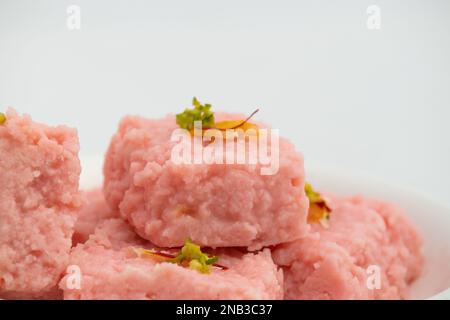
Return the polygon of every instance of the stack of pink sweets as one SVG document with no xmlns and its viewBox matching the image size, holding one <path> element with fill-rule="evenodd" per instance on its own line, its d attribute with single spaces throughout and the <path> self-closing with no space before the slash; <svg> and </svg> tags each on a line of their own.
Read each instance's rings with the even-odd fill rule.
<svg viewBox="0 0 450 320">
<path fill-rule="evenodd" d="M 391 204 L 358 196 L 345 198 L 316 192 L 305 180 L 303 157 L 287 139 L 267 142 L 268 154 L 277 154 L 277 168 L 272 174 L 261 174 L 264 163 L 234 163 L 216 155 L 216 162 L 174 161 L 174 151 L 179 145 L 173 134 L 182 128 L 188 141 L 199 139 L 206 148 L 219 138 L 219 133 L 231 132 L 235 141 L 242 132 L 252 132 L 256 140 L 266 127 L 240 115 L 213 113 L 210 105 L 204 105 L 194 99 L 193 106 L 182 113 L 157 120 L 125 116 L 113 138 L 105 158 L 103 188 L 87 191 L 79 191 L 80 164 L 77 131 L 66 127 L 53 128 L 35 123 L 27 116 L 22 117 L 12 110 L 0 115 L 0 297 L 6 299 L 327 299 L 407 299 L 410 285 L 422 272 L 421 238 L 402 210 Z M 215 137 L 206 142 L 202 139 L 211 131 Z M 184 160 L 192 160 L 193 150 Z M 230 141 L 223 141 L 224 150 Z M 198 122 L 204 127 L 197 131 Z"/>
</svg>

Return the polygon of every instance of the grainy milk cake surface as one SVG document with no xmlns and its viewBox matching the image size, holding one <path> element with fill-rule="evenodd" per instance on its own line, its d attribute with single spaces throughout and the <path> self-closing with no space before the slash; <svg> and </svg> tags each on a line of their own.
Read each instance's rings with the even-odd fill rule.
<svg viewBox="0 0 450 320">
<path fill-rule="evenodd" d="M 45 296 L 47 292 L 53 291 L 66 267 L 68 262 L 74 224 L 77 212 L 82 203 L 78 187 L 80 164 L 78 157 L 79 144 L 76 130 L 65 127 L 51 127 L 33 122 L 29 116 L 20 116 L 10 108 L 6 114 L 7 121 L 0 126 L 0 297 L 22 297 Z"/>
</svg>

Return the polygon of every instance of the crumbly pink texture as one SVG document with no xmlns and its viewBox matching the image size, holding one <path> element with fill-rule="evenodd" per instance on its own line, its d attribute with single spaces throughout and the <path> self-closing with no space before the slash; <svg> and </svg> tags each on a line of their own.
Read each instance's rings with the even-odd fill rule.
<svg viewBox="0 0 450 320">
<path fill-rule="evenodd" d="M 280 164 L 278 174 L 265 176 L 260 174 L 260 165 L 212 164 L 179 165 L 170 160 L 172 149 L 177 142 L 170 142 L 172 132 L 178 128 L 174 116 L 170 115 L 163 119 L 153 120 L 136 117 L 126 117 L 121 121 L 118 131 L 113 138 L 106 157 L 104 169 L 105 180 L 104 188 L 107 201 L 112 208 L 119 208 L 121 213 L 135 229 L 139 235 L 162 247 L 180 247 L 188 236 L 201 246 L 216 247 L 227 247 L 242 246 L 254 250 L 267 246 L 295 240 L 304 235 L 308 229 L 306 221 L 308 204 L 304 191 L 304 179 L 303 158 L 286 139 L 280 138 Z M 218 114 L 216 119 L 243 119 L 243 115 Z"/>
<path fill-rule="evenodd" d="M 84 194 L 86 201 L 80 211 L 75 225 L 73 237 L 73 245 L 87 241 L 90 235 L 93 234 L 97 226 L 105 220 L 119 216 L 118 210 L 113 210 L 107 205 L 101 188 L 97 188 L 89 191 L 84 192 Z"/>
<path fill-rule="evenodd" d="M 408 286 L 420 275 L 423 265 L 423 257 L 421 253 L 422 241 L 421 237 L 401 209 L 391 204 L 361 197 L 342 198 L 331 196 L 329 200 L 333 211 L 329 223 L 330 227 L 326 229 L 317 224 L 313 225 L 313 231 L 309 236 L 295 242 L 278 246 L 273 252 L 273 256 L 276 263 L 284 268 L 285 280 L 285 299 L 403 299 L 408 297 Z M 380 266 L 381 276 L 381 289 L 375 290 L 368 289 L 367 284 L 368 274 L 365 269 L 372 265 Z"/>
<path fill-rule="evenodd" d="M 64 290 L 64 299 L 145 299 L 254 299 L 283 299 L 283 280 L 282 273 L 273 262 L 269 249 L 256 254 L 243 254 L 233 249 L 223 249 L 220 253 L 220 263 L 231 268 L 227 270 L 215 269 L 209 274 L 203 274 L 175 264 L 164 262 L 158 262 L 150 258 L 137 257 L 133 252 L 131 247 L 152 247 L 149 243 L 143 243 L 125 223 L 119 219 L 113 219 L 102 224 L 85 244 L 81 244 L 73 249 L 70 263 L 80 267 L 82 276 L 80 289 L 68 289 L 67 282 L 70 276 L 63 278 L 60 283 L 60 287 Z"/>
<path fill-rule="evenodd" d="M 61 126 L 57 127 L 50 127 L 33 122 L 28 116 L 21 117 L 14 110 L 8 109 L 6 123 L 0 126 L 0 276 L 0 296 L 28 297 L 44 295 L 54 290 L 68 262 L 75 216 L 82 202 L 78 189 L 80 166 L 78 155 L 79 145 L 76 130 Z"/>
</svg>

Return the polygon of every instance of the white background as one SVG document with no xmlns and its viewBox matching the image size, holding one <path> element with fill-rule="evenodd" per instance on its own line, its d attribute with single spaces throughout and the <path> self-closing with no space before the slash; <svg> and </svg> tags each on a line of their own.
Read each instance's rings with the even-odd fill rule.
<svg viewBox="0 0 450 320">
<path fill-rule="evenodd" d="M 0 110 L 10 106 L 32 115 L 35 120 L 52 124 L 66 124 L 79 128 L 83 155 L 103 154 L 121 116 L 131 113 L 151 117 L 178 112 L 189 105 L 193 95 L 212 103 L 216 110 L 238 111 L 248 114 L 259 106 L 258 119 L 270 123 L 293 141 L 304 154 L 308 165 L 320 165 L 374 175 L 390 183 L 404 185 L 450 204 L 450 129 L 448 123 L 450 112 L 450 1 L 427 0 L 353 1 L 270 1 L 204 0 L 176 1 L 0 0 Z M 68 30 L 66 8 L 72 4 L 81 7 L 81 31 Z M 373 3 L 381 8 L 381 30 L 368 30 L 366 8 Z"/>
</svg>

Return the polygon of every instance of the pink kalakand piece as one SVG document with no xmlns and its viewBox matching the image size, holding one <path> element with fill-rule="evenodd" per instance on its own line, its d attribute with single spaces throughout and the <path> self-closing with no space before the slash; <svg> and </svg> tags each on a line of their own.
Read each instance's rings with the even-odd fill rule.
<svg viewBox="0 0 450 320">
<path fill-rule="evenodd" d="M 73 237 L 73 245 L 87 241 L 90 235 L 94 233 L 96 227 L 105 220 L 116 217 L 119 217 L 117 210 L 113 210 L 107 205 L 101 188 L 97 188 L 89 191 L 84 192 L 86 201 L 79 213 L 75 226 Z"/>
<path fill-rule="evenodd" d="M 176 164 L 171 159 L 171 152 L 176 143 L 171 141 L 171 135 L 178 127 L 174 116 L 170 115 L 163 119 L 153 120 L 136 117 L 126 117 L 121 121 L 118 131 L 113 138 L 106 157 L 104 169 L 105 180 L 104 188 L 107 201 L 112 208 L 119 208 L 122 216 L 126 218 L 140 236 L 162 247 L 179 247 L 188 236 L 198 245 L 212 247 L 247 247 L 252 250 L 297 239 L 305 234 L 308 229 L 306 220 L 308 204 L 304 191 L 304 179 L 303 158 L 286 139 L 280 138 L 279 145 L 279 171 L 273 175 L 261 175 L 261 165 L 233 164 Z M 216 114 L 216 120 L 246 118 L 241 115 Z"/>
<path fill-rule="evenodd" d="M 137 237 L 130 227 L 122 219 L 113 219 L 103 222 L 85 244 L 81 244 L 73 249 L 70 264 L 78 267 L 80 276 L 79 287 L 74 286 L 74 274 L 69 274 L 61 280 L 60 286 L 64 291 L 64 299 L 228 299 L 283 299 L 283 280 L 282 271 L 274 264 L 268 249 L 257 254 L 244 254 L 234 249 L 223 249 L 213 252 L 220 257 L 219 264 L 230 268 L 226 270 L 213 266 L 210 273 L 204 274 L 173 263 L 163 262 L 157 258 L 140 256 L 135 253 L 135 248 L 153 248 L 149 243 Z"/>
<path fill-rule="evenodd" d="M 341 198 L 331 196 L 328 203 L 332 208 L 328 229 L 314 223 L 312 232 L 307 238 L 278 246 L 273 252 L 274 261 L 284 268 L 285 280 L 285 299 L 401 299 L 408 298 L 409 285 L 419 276 L 423 267 L 423 257 L 421 253 L 422 241 L 421 237 L 402 211 L 394 205 L 379 201 L 365 199 L 361 197 Z M 380 272 L 381 288 L 377 289 L 372 286 L 377 284 L 373 277 L 378 267 Z"/>
<path fill-rule="evenodd" d="M 0 293 L 0 297 L 9 298 L 45 297 L 47 292 L 51 297 L 55 296 L 54 289 L 66 267 L 68 262 L 74 223 L 76 214 L 83 201 L 78 190 L 80 167 L 78 156 L 79 145 L 76 130 L 62 126 L 50 127 L 33 122 L 29 116 L 20 116 L 10 108 L 6 113 L 7 120 L 0 128 Z"/>
</svg>

